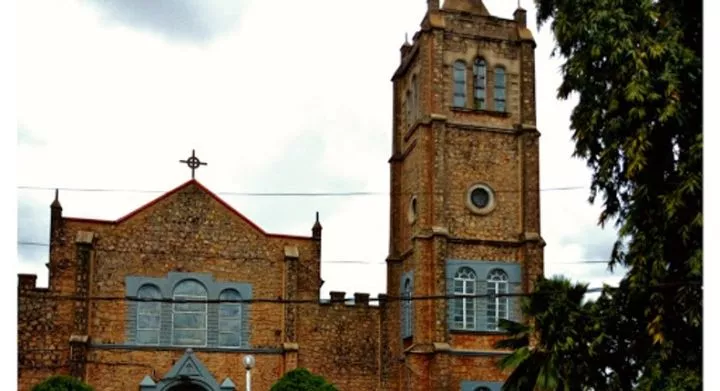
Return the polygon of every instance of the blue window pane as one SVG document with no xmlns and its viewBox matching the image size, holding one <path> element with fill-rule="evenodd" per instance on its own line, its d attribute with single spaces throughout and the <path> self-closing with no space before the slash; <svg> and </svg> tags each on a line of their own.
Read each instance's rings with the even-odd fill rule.
<svg viewBox="0 0 720 391">
<path fill-rule="evenodd" d="M 474 295 L 475 293 L 475 284 L 471 282 L 466 282 L 465 291 L 467 294 Z"/>
<path fill-rule="evenodd" d="M 173 310 L 177 312 L 204 312 L 206 309 L 206 303 L 175 303 Z M 178 300 L 197 301 L 201 299 L 194 297 L 190 297 L 176 296 L 175 299 Z"/>
<path fill-rule="evenodd" d="M 190 346 L 205 345 L 206 331 L 204 330 L 174 330 L 173 339 L 173 344 L 178 345 Z"/>
<path fill-rule="evenodd" d="M 230 304 L 221 304 L 220 306 L 219 313 L 221 317 L 236 317 L 240 316 L 241 308 L 240 310 L 240 305 Z"/>
<path fill-rule="evenodd" d="M 205 288 L 199 282 L 190 280 L 186 280 L 177 285 L 174 292 L 174 296 L 188 296 L 205 297 L 207 296 L 207 292 Z"/>
<path fill-rule="evenodd" d="M 219 328 L 220 332 L 239 333 L 241 332 L 241 324 L 240 319 L 220 319 L 219 322 Z"/>
<path fill-rule="evenodd" d="M 137 344 L 146 345 L 154 345 L 159 344 L 159 330 L 138 330 L 136 336 L 136 340 Z"/>
<path fill-rule="evenodd" d="M 236 346 L 240 346 L 240 333 L 220 333 L 218 336 L 218 345 L 228 347 Z"/>
<path fill-rule="evenodd" d="M 140 302 L 137 307 L 138 314 L 159 314 L 160 312 L 160 303 L 156 303 Z"/>
<path fill-rule="evenodd" d="M 174 327 L 177 329 L 196 329 L 205 328 L 206 324 L 206 315 L 203 313 L 174 313 Z"/>
<path fill-rule="evenodd" d="M 138 329 L 160 329 L 160 315 L 138 315 Z"/>
<path fill-rule="evenodd" d="M 462 61 L 458 61 L 454 63 L 453 74 L 453 81 L 454 85 L 453 92 L 453 105 L 457 107 L 465 107 L 466 85 L 466 70 L 465 65 Z"/>
<path fill-rule="evenodd" d="M 161 296 L 160 292 L 158 288 L 152 285 L 143 285 L 138 291 L 137 297 L 142 298 L 161 298 Z"/>
<path fill-rule="evenodd" d="M 496 103 L 495 105 L 496 111 L 503 112 L 505 112 L 505 102 L 503 101 L 497 101 L 496 99 Z"/>
<path fill-rule="evenodd" d="M 505 76 L 504 69 L 502 68 L 496 68 L 495 71 L 495 83 L 496 87 L 504 87 L 505 85 Z"/>
<path fill-rule="evenodd" d="M 226 289 L 220 294 L 219 299 L 222 300 L 239 300 L 241 299 L 241 295 L 236 291 L 231 289 Z"/>
</svg>

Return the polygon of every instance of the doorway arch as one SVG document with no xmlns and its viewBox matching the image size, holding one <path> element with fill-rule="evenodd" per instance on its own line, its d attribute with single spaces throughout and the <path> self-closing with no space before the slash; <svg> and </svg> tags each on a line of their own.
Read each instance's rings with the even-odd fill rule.
<svg viewBox="0 0 720 391">
<path fill-rule="evenodd" d="M 190 382 L 184 382 L 179 384 L 175 385 L 168 389 L 168 391 L 210 391 L 205 387 L 196 383 Z"/>
</svg>

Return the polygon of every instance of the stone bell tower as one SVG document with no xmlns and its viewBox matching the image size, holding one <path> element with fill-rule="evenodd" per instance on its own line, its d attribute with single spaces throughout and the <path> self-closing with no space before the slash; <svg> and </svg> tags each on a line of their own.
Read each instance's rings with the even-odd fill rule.
<svg viewBox="0 0 720 391">
<path fill-rule="evenodd" d="M 388 307 L 386 379 L 396 379 L 386 389 L 421 390 L 494 390 L 505 378 L 494 363 L 504 353 L 495 349 L 493 344 L 504 336 L 498 326 L 499 319 L 522 320 L 518 300 L 501 294 L 527 292 L 543 271 L 543 242 L 540 233 L 539 172 L 539 134 L 536 126 L 534 40 L 526 25 L 526 11 L 518 7 L 512 20 L 492 16 L 481 0 L 446 0 L 441 8 L 438 0 L 428 0 L 426 13 L 416 34 L 400 47 L 400 64 L 393 76 L 393 126 L 391 168 L 390 238 L 387 273 L 388 296 L 417 299 L 390 301 Z M 424 300 L 425 296 L 448 296 Z"/>
</svg>

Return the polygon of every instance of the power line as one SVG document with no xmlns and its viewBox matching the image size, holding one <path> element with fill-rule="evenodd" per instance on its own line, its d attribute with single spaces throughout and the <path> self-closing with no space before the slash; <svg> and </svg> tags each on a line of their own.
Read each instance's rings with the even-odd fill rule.
<svg viewBox="0 0 720 391">
<path fill-rule="evenodd" d="M 163 251 L 150 251 L 130 250 L 108 249 L 95 249 L 99 252 L 116 252 L 125 253 L 144 254 L 163 255 L 184 254 L 184 255 L 197 253 L 198 254 L 205 254 L 208 252 L 182 252 L 178 253 L 173 251 L 161 252 Z M 386 262 L 377 262 L 354 260 L 322 260 L 320 264 L 352 264 L 375 265 L 386 265 Z M 607 264 L 609 261 L 599 260 L 589 260 L 587 261 L 582 261 L 558 262 L 546 263 L 546 265 L 567 264 Z M 48 247 L 49 243 L 26 241 L 18 241 L 17 245 L 30 246 Z"/>
<path fill-rule="evenodd" d="M 151 298 L 140 298 L 132 296 L 91 296 L 56 294 L 38 293 L 37 294 L 22 292 L 18 297 L 39 297 L 47 299 L 74 301 L 118 301 L 141 302 L 179 303 L 194 304 L 252 304 L 256 303 L 285 304 L 318 304 L 354 302 L 355 298 L 345 298 L 341 300 L 332 299 L 290 299 L 268 298 L 240 299 L 203 299 Z M 406 296 L 390 296 L 386 295 L 382 297 L 368 298 L 368 302 L 418 301 L 445 300 L 472 299 L 476 298 L 525 297 L 562 293 L 562 291 L 542 291 L 544 292 L 516 293 L 498 293 L 467 295 L 446 295 Z M 702 281 L 683 281 L 679 282 L 655 284 L 646 287 L 652 289 L 682 286 L 702 286 Z M 606 289 L 616 290 L 618 287 L 605 286 L 605 287 L 586 288 L 585 293 L 599 293 Z"/>
<path fill-rule="evenodd" d="M 350 191 L 348 192 L 216 192 L 217 195 L 242 196 L 290 197 L 313 197 L 320 196 L 324 197 L 333 196 L 386 196 L 392 194 L 389 192 L 367 191 Z M 167 193 L 168 190 L 125 189 L 95 188 L 44 187 L 39 186 L 18 186 L 17 189 L 24 190 L 59 190 L 73 192 L 109 192 L 132 193 Z M 542 192 L 578 190 L 587 188 L 587 186 L 562 186 L 560 187 L 551 187 L 538 189 Z M 514 189 L 494 189 L 494 193 L 518 193 L 523 191 Z M 425 194 L 428 192 L 408 192 L 403 194 Z M 447 193 L 443 191 L 434 192 L 439 196 Z M 529 193 L 535 190 L 528 190 Z M 463 189 L 462 193 L 466 192 Z"/>
</svg>

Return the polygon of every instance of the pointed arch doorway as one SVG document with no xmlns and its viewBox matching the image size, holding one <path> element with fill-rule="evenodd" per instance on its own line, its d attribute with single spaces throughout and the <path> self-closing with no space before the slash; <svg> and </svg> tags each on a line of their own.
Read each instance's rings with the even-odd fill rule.
<svg viewBox="0 0 720 391">
<path fill-rule="evenodd" d="M 171 387 L 168 391 L 207 391 L 209 390 L 200 385 L 191 383 L 187 382 L 189 383 L 184 383 L 176 385 Z"/>
</svg>

